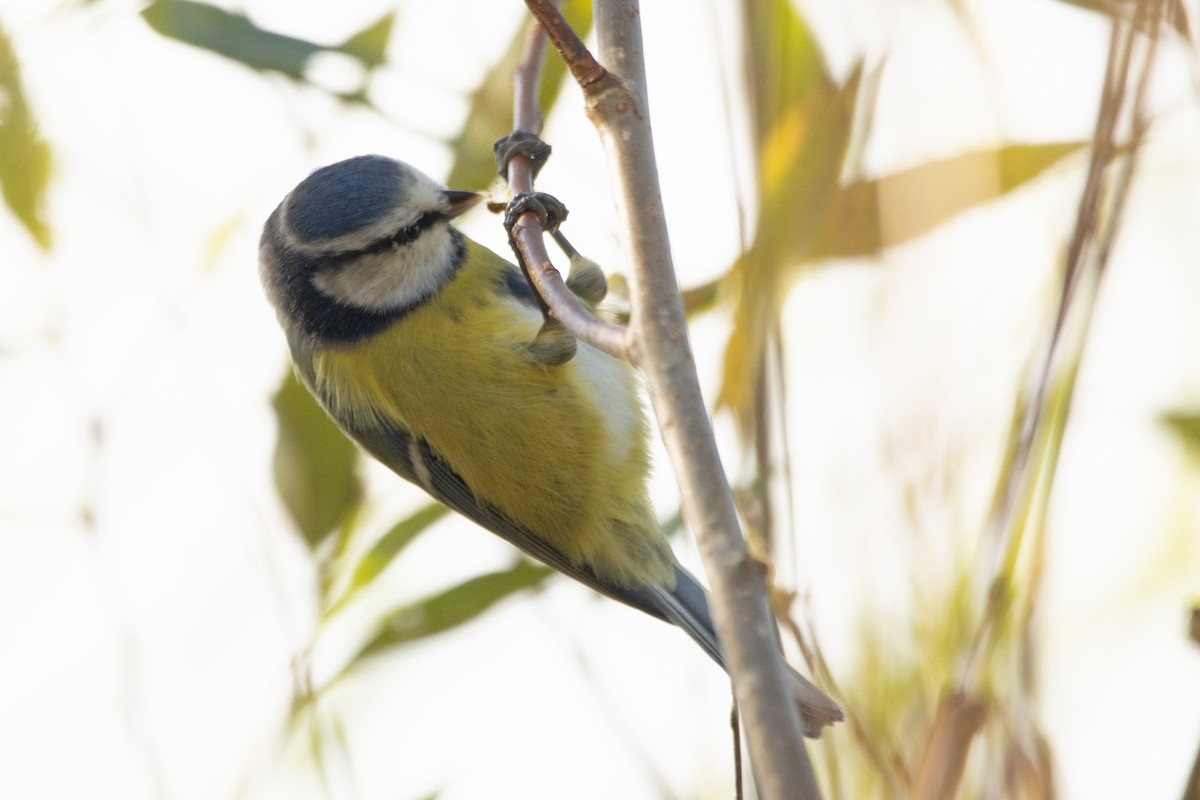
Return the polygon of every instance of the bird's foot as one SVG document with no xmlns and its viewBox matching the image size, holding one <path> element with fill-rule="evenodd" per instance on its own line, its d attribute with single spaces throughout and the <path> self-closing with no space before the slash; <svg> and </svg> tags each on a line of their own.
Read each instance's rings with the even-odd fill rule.
<svg viewBox="0 0 1200 800">
<path fill-rule="evenodd" d="M 534 178 L 549 158 L 552 148 L 535 134 L 530 132 L 517 130 L 496 141 L 493 145 L 493 151 L 499 175 L 506 180 L 508 176 L 508 162 L 516 155 L 526 156 L 531 162 L 532 174 Z"/>
</svg>

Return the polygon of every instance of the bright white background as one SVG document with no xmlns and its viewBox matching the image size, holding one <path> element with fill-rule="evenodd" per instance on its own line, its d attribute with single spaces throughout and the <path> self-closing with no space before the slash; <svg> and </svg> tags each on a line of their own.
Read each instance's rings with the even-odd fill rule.
<svg viewBox="0 0 1200 800">
<path fill-rule="evenodd" d="M 260 223 L 287 190 L 315 166 L 363 151 L 396 154 L 437 177 L 450 161 L 437 139 L 456 132 L 470 91 L 507 41 L 521 13 L 517 2 L 401 3 L 393 59 L 372 93 L 387 119 L 155 36 L 129 3 L 61 4 L 0 0 L 0 19 L 14 40 L 34 110 L 57 158 L 49 212 L 57 243 L 44 257 L 6 213 L 0 220 L 0 798 L 303 798 L 324 796 L 306 739 L 284 737 L 293 659 L 314 634 L 314 568 L 284 519 L 268 477 L 274 426 L 267 399 L 285 370 L 285 345 L 256 281 L 255 250 Z M 1195 62 L 1169 46 L 1155 80 L 1156 124 L 1094 322 L 1050 515 L 1048 571 L 1039 620 L 1040 718 L 1055 750 L 1063 798 L 1178 797 L 1200 734 L 1200 654 L 1184 640 L 1185 603 L 1200 593 L 1200 494 L 1196 467 L 1157 421 L 1163 411 L 1200 407 L 1199 165 Z M 820 636 L 836 668 L 851 668 L 861 615 L 906 628 L 914 552 L 935 586 L 981 519 L 1017 377 L 1052 300 L 1052 272 L 1075 212 L 1083 161 L 1075 160 L 1007 200 L 977 210 L 871 264 L 844 265 L 802 280 L 787 307 L 803 582 L 810 587 Z M 507 604 L 474 625 L 379 661 L 329 697 L 324 718 L 327 790 L 335 797 L 730 797 L 726 681 L 682 635 L 559 581 L 541 596 Z M 865 168 L 879 173 L 1002 141 L 1088 138 L 1107 40 L 1101 19 L 1049 0 L 970 3 L 965 25 L 947 2 L 859 0 L 805 5 L 840 75 L 859 53 L 887 63 Z M 650 0 L 643 5 L 655 130 L 680 282 L 692 286 L 725 270 L 738 248 L 720 71 L 731 62 L 728 8 Z M 572 93 L 545 131 L 557 150 L 540 183 L 572 206 L 573 240 L 605 264 L 620 265 L 602 153 Z M 385 578 L 377 608 L 509 562 L 504 544 L 455 519 L 420 541 Z M 261 0 L 240 5 L 263 27 L 335 43 L 392 7 L 369 0 L 320 5 Z M 372 532 L 421 502 L 419 493 L 374 470 Z M 949 474 L 953 492 L 925 498 L 921 547 L 914 549 L 902 513 L 904 489 Z M 705 319 L 694 332 L 706 386 L 715 386 L 722 322 Z M 496 220 L 479 213 L 464 227 L 497 249 L 504 247 Z M 674 510 L 673 484 L 664 462 L 655 481 L 663 512 Z M 344 64 L 320 63 L 315 79 L 338 85 Z M 331 632 L 324 651 L 335 664 L 345 630 Z"/>
</svg>

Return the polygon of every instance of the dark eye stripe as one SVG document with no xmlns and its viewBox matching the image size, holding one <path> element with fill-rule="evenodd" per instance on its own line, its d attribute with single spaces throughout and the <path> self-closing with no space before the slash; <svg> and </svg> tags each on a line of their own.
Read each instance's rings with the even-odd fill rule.
<svg viewBox="0 0 1200 800">
<path fill-rule="evenodd" d="M 320 270 L 337 270 L 365 255 L 371 255 L 386 252 L 394 248 L 410 244 L 426 231 L 446 219 L 445 214 L 439 211 L 431 211 L 423 214 L 413 223 L 400 229 L 389 236 L 377 240 L 361 248 L 350 250 L 343 250 L 321 254 L 318 258 L 318 265 Z"/>
<path fill-rule="evenodd" d="M 375 251 L 370 248 L 386 249 L 389 245 L 404 245 L 410 243 L 420 236 L 423 232 L 439 222 L 447 219 L 442 211 L 430 211 L 423 214 L 413 223 L 399 230 L 390 237 L 381 241 L 368 246 L 368 250 Z"/>
</svg>

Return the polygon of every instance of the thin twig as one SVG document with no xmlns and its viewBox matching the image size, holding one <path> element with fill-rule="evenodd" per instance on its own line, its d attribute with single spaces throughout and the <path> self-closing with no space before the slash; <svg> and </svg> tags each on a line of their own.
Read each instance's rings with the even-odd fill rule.
<svg viewBox="0 0 1200 800">
<path fill-rule="evenodd" d="M 578 84 L 585 90 L 594 83 L 604 78 L 607 72 L 588 50 L 582 41 L 562 16 L 555 3 L 550 0 L 527 0 L 526 4 L 557 49 Z"/>
<path fill-rule="evenodd" d="M 546 248 L 541 225 L 535 213 L 527 211 L 518 218 L 512 229 L 513 238 L 524 259 L 530 281 L 553 315 L 576 337 L 610 355 L 625 360 L 631 360 L 628 331 L 623 327 L 598 318 L 565 284 L 559 271 L 553 264 Z M 539 112 L 537 106 L 538 87 L 546 42 L 541 26 L 536 21 L 531 23 L 523 56 L 514 77 L 514 130 L 536 133 L 539 127 Z M 517 154 L 508 161 L 508 183 L 514 193 L 533 191 L 533 176 L 532 163 L 526 155 Z"/>
<path fill-rule="evenodd" d="M 1182 800 L 1200 800 L 1200 750 L 1198 750 L 1182 795 Z M 1191 608 L 1189 630 L 1190 638 L 1194 644 L 1200 645 L 1200 604 Z"/>
<path fill-rule="evenodd" d="M 999 582 L 1006 566 L 1014 561 L 1015 512 L 1019 499 L 1032 491 L 1037 477 L 1031 462 L 1034 446 L 1044 426 L 1047 398 L 1068 315 L 1075 312 L 1080 320 L 1081 337 L 1075 363 L 1081 358 L 1086 333 L 1127 195 L 1144 129 L 1144 100 L 1157 43 L 1163 0 L 1139 3 L 1132 21 L 1113 15 L 1106 71 L 1093 139 L 1092 154 L 1066 258 L 1055 319 L 1038 368 L 1035 389 L 1020 426 L 1017 443 L 1004 486 L 989 522 L 993 559 L 990 569 L 988 611 L 964 666 L 960 687 L 972 684 L 994 640 L 996 616 L 1009 593 Z M 1126 158 L 1112 188 L 1106 186 L 1105 176 L 1118 151 L 1116 131 L 1126 99 L 1133 52 L 1138 30 L 1148 30 L 1146 49 L 1134 95 L 1134 110 Z M 1080 302 L 1076 289 L 1088 278 L 1090 290 Z M 1106 188 L 1110 195 L 1107 217 L 1102 221 Z"/>
<path fill-rule="evenodd" d="M 1006 619 L 1013 607 L 1012 578 L 1023 550 L 1028 550 L 1027 528 L 1039 532 L 1044 521 L 1030 523 L 1030 510 L 1039 491 L 1046 496 L 1052 484 L 1079 364 L 1083 356 L 1099 290 L 1119 224 L 1142 138 L 1145 94 L 1157 43 L 1163 0 L 1140 2 L 1131 20 L 1114 14 L 1101 97 L 1093 137 L 1093 149 L 1065 261 L 1055 317 L 1037 367 L 1031 399 L 1015 429 L 1012 456 L 991 510 L 987 542 L 990 546 L 985 564 L 988 592 L 981 622 L 969 647 L 956 683 L 942 702 L 952 698 L 966 709 L 979 709 L 977 686 L 994 654 Z M 956 791 L 969 749 L 950 745 L 949 741 L 971 740 L 979 729 L 974 712 L 956 723 L 959 708 L 949 707 L 955 713 L 943 719 L 941 707 L 926 747 L 913 796 L 949 797 Z M 1134 105 L 1128 149 L 1114 179 L 1110 178 L 1123 107 L 1129 99 L 1132 55 L 1141 30 L 1148 32 L 1144 58 L 1133 94 Z M 1075 334 L 1069 360 L 1063 365 L 1063 346 L 1068 320 Z M 1019 691 L 1028 691 L 1031 681 L 1028 674 L 1019 677 Z M 1057 392 L 1051 393 L 1056 368 L 1063 371 Z M 943 742 L 937 738 L 953 722 L 953 736 Z M 1026 634 L 1033 607 L 1031 598 L 1024 620 Z M 1037 577 L 1034 573 L 1026 593 L 1036 592 Z M 1034 546 L 1045 546 L 1038 537 Z M 1044 518 L 1045 498 L 1040 505 Z M 1030 569 L 1038 570 L 1036 559 Z"/>
<path fill-rule="evenodd" d="M 789 611 L 778 615 L 781 625 L 786 632 L 790 633 L 814 675 L 848 710 L 846 724 L 855 742 L 866 756 L 868 761 L 875 769 L 879 778 L 884 785 L 887 797 L 900 797 L 904 795 L 903 782 L 899 779 L 895 770 L 885 754 L 880 751 L 877 743 L 864 726 L 862 721 L 864 716 L 856 713 L 830 670 L 818 641 L 814 640 L 810 643 L 790 609 L 794 603 L 788 603 Z M 811 616 L 805 611 L 805 624 L 810 628 L 814 626 Z"/>
<path fill-rule="evenodd" d="M 618 213 L 623 222 L 624 246 L 630 267 L 632 342 L 679 482 L 685 516 L 696 537 L 713 592 L 712 613 L 728 665 L 760 795 L 767 799 L 819 797 L 775 634 L 775 624 L 767 600 L 763 565 L 749 557 L 739 527 L 732 495 L 716 447 L 687 337 L 687 328 L 671 258 L 647 108 L 640 22 L 636 0 L 598 0 L 595 5 L 597 34 L 604 68 L 594 69 L 573 32 L 562 24 L 557 11 L 547 0 L 525 0 L 581 83 L 589 116 L 598 129 L 614 172 Z"/>
<path fill-rule="evenodd" d="M 536 104 L 546 48 L 546 37 L 537 21 L 531 21 L 527 28 L 524 51 L 513 78 L 514 96 L 514 130 L 537 134 L 540 129 L 540 112 Z M 532 191 L 532 164 L 528 156 L 520 155 L 509 160 L 507 180 L 514 191 Z"/>
<path fill-rule="evenodd" d="M 735 793 L 735 800 L 744 800 L 744 784 L 740 724 L 736 703 L 734 702 L 731 709 L 730 722 L 732 737 Z"/>
<path fill-rule="evenodd" d="M 1119 170 L 1110 213 L 1111 222 L 1104 231 L 1097 249 L 1097 270 L 1101 275 L 1105 272 L 1123 213 L 1140 151 L 1143 137 L 1149 125 L 1145 115 L 1145 102 L 1158 44 L 1161 21 L 1164 14 L 1164 0 L 1151 0 L 1138 4 L 1132 28 L 1138 30 L 1139 22 L 1144 23 L 1148 40 L 1145 50 L 1135 93 L 1131 124 L 1131 147 Z M 1132 49 L 1132 34 L 1127 45 L 1126 59 L 1129 59 Z"/>
</svg>

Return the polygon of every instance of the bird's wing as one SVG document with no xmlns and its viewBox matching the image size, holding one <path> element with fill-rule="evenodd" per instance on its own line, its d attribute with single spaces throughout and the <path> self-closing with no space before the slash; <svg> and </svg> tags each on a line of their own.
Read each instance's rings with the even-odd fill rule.
<svg viewBox="0 0 1200 800">
<path fill-rule="evenodd" d="M 709 611 L 706 591 L 691 574 L 677 565 L 675 569 L 676 586 L 672 587 L 649 585 L 638 587 L 623 586 L 604 581 L 585 565 L 574 564 L 544 540 L 509 519 L 475 495 L 462 478 L 431 449 L 427 442 L 394 423 L 380 421 L 369 425 L 341 423 L 345 431 L 371 454 L 402 477 L 419 486 L 441 502 L 501 537 L 534 558 L 605 595 L 681 628 L 724 668 L 725 661 Z M 820 690 L 797 672 L 789 669 L 791 692 L 799 707 L 807 736 L 819 737 L 823 727 L 844 718 L 841 709 Z"/>
<path fill-rule="evenodd" d="M 574 564 L 540 537 L 510 520 L 474 494 L 462 478 L 434 452 L 427 442 L 394 423 L 380 420 L 369 425 L 343 423 L 342 428 L 373 456 L 402 477 L 419 486 L 436 499 L 473 521 L 503 538 L 527 554 L 566 575 L 606 595 L 665 621 L 674 621 L 662 607 L 660 593 L 651 587 L 633 588 L 616 585 L 601 579 L 585 565 Z"/>
</svg>

